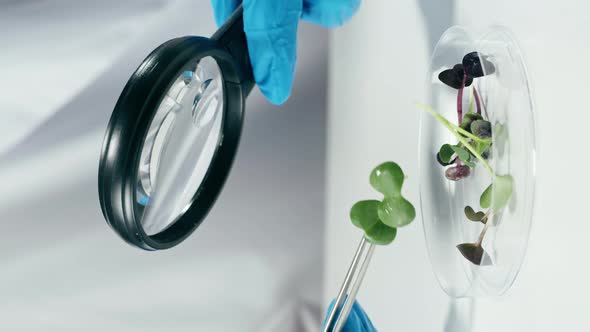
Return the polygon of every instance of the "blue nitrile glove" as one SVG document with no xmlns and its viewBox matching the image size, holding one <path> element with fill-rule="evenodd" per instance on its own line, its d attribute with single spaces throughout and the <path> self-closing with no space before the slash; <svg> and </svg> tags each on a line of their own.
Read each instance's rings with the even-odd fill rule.
<svg viewBox="0 0 590 332">
<path fill-rule="evenodd" d="M 356 300 L 353 305 L 350 313 L 345 323 L 341 332 L 378 332 L 373 325 L 365 312 Z M 335 300 L 333 300 L 330 305 L 327 312 L 327 316 L 328 316 L 332 309 L 335 303 Z M 327 317 L 324 320 L 323 326 L 325 326 Z"/>
<path fill-rule="evenodd" d="M 294 77 L 296 61 L 297 28 L 299 20 L 303 19 L 327 27 L 332 27 L 341 25 L 347 20 L 352 17 L 358 8 L 361 0 L 243 0 L 244 18 L 244 27 L 255 80 L 263 94 L 274 104 L 282 104 L 289 97 Z M 239 0 L 212 0 L 217 25 L 223 24 L 233 11 L 243 1 Z"/>
</svg>

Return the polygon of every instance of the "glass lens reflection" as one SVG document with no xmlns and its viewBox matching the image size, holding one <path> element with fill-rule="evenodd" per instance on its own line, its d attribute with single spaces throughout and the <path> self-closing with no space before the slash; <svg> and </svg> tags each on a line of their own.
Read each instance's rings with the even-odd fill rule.
<svg viewBox="0 0 590 332">
<path fill-rule="evenodd" d="M 175 222 L 189 207 L 205 176 L 219 143 L 223 119 L 223 88 L 221 72 L 213 57 L 205 57 L 198 62 L 193 70 L 184 71 L 175 81 L 162 101 L 152 121 L 145 140 L 139 162 L 136 197 L 136 212 L 142 215 L 141 222 L 146 233 L 152 235 L 162 232 Z"/>
</svg>

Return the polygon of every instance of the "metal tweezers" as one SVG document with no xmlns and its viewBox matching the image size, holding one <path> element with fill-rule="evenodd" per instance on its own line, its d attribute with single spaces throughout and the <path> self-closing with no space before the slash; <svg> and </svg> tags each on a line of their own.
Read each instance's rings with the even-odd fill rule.
<svg viewBox="0 0 590 332">
<path fill-rule="evenodd" d="M 365 275 L 375 248 L 375 244 L 369 243 L 363 235 L 339 292 L 333 307 L 329 314 L 324 327 L 323 332 L 340 332 L 344 325 L 349 315 L 362 282 Z M 362 261 L 357 275 L 357 268 L 362 259 Z"/>
</svg>

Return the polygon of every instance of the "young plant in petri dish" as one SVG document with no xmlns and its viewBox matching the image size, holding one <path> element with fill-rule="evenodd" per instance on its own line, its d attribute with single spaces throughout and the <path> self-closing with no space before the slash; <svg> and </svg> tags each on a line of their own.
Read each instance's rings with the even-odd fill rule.
<svg viewBox="0 0 590 332">
<path fill-rule="evenodd" d="M 483 248 L 482 243 L 488 229 L 493 216 L 499 214 L 506 207 L 512 196 L 514 180 L 510 174 L 497 174 L 488 162 L 490 154 L 494 132 L 485 103 L 481 98 L 475 83 L 481 77 L 495 74 L 496 68 L 488 56 L 475 52 L 471 52 L 463 56 L 462 62 L 440 72 L 437 79 L 449 87 L 457 90 L 457 100 L 456 107 L 457 119 L 455 123 L 426 105 L 418 103 L 419 107 L 433 116 L 438 122 L 452 133 L 457 141 L 443 144 L 438 151 L 436 158 L 441 167 L 445 168 L 444 175 L 448 181 L 460 181 L 470 176 L 476 167 L 483 167 L 492 175 L 492 182 L 481 195 L 479 200 L 480 206 L 484 211 L 476 211 L 472 206 L 465 206 L 463 213 L 468 222 L 478 222 L 483 225 L 478 239 L 474 242 L 461 243 L 456 246 L 465 259 L 476 265 L 491 265 L 492 261 Z M 466 113 L 463 108 L 465 89 L 469 89 L 469 106 Z M 503 124 L 496 124 L 495 128 L 502 128 Z"/>
</svg>

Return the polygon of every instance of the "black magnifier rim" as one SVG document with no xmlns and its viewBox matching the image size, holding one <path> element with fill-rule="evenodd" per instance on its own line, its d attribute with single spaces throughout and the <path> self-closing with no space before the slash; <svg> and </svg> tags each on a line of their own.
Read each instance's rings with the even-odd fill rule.
<svg viewBox="0 0 590 332">
<path fill-rule="evenodd" d="M 190 36 L 173 39 L 161 45 L 148 56 L 130 78 L 115 107 L 104 138 L 99 165 L 99 198 L 103 215 L 111 227 L 128 243 L 146 250 L 159 250 L 171 248 L 186 239 L 202 222 L 212 207 L 221 191 L 229 173 L 239 144 L 243 121 L 245 98 L 240 81 L 239 72 L 232 56 L 215 40 L 207 38 Z M 148 130 L 153 118 L 168 90 L 182 72 L 199 59 L 208 56 L 214 57 L 222 73 L 223 89 L 223 109 L 222 128 L 218 146 L 205 177 L 188 208 L 174 223 L 162 232 L 150 236 L 145 233 L 141 223 L 141 216 L 137 216 L 135 207 L 136 185 L 139 159 Z"/>
</svg>

